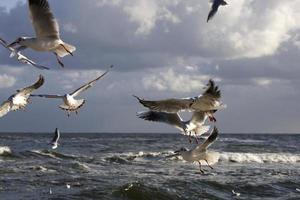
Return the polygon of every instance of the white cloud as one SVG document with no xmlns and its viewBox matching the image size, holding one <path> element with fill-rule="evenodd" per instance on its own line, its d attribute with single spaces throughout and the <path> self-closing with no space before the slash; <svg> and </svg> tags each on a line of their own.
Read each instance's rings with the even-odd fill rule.
<svg viewBox="0 0 300 200">
<path fill-rule="evenodd" d="M 14 86 L 16 82 L 16 78 L 12 76 L 5 74 L 0 74 L 0 88 L 8 88 Z"/>
<path fill-rule="evenodd" d="M 256 85 L 263 86 L 270 86 L 268 85 L 272 84 L 273 81 L 271 79 L 263 78 L 257 78 L 253 79 L 253 80 Z"/>
<path fill-rule="evenodd" d="M 73 33 L 77 33 L 77 31 L 78 31 L 76 26 L 74 24 L 70 23 L 67 23 L 63 25 L 63 29 L 67 32 Z"/>
<path fill-rule="evenodd" d="M 148 89 L 152 89 L 160 91 L 169 91 L 181 93 L 188 93 L 194 91 L 200 91 L 205 85 L 204 81 L 208 81 L 208 76 L 200 75 L 183 74 L 183 72 L 179 73 L 170 68 L 170 69 L 167 70 L 162 72 L 156 72 L 150 75 L 145 76 L 143 79 L 143 83 L 145 88 Z"/>
</svg>

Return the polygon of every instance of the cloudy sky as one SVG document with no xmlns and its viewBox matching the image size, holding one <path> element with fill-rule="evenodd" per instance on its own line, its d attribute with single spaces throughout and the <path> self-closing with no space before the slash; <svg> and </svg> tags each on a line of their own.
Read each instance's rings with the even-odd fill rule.
<svg viewBox="0 0 300 200">
<path fill-rule="evenodd" d="M 34 52 L 27 49 L 24 53 L 40 63 L 51 67 L 51 71 L 44 72 L 21 64 L 9 58 L 6 50 L 0 47 L 0 101 L 4 101 L 16 90 L 34 82 L 42 72 L 47 82 L 38 92 L 43 93 L 65 93 L 78 87 L 101 73 L 112 63 L 115 67 L 112 72 L 102 80 L 92 89 L 81 95 L 88 101 L 78 116 L 73 115 L 69 118 L 57 106 L 62 102 L 55 100 L 33 99 L 33 103 L 27 107 L 27 111 L 13 112 L 0 119 L 1 131 L 50 132 L 57 126 L 63 131 L 94 132 L 178 132 L 174 129 L 166 125 L 146 122 L 135 117 L 137 112 L 145 109 L 130 95 L 134 94 L 149 99 L 196 96 L 202 92 L 203 87 L 210 78 L 216 79 L 222 91 L 222 100 L 229 106 L 217 114 L 218 124 L 221 131 L 229 133 L 300 133 L 300 89 L 300 65 L 300 0 L 228 0 L 229 5 L 219 9 L 219 14 L 209 23 L 205 23 L 210 5 L 207 0 L 75 0 L 69 1 L 49 0 L 52 9 L 60 24 L 62 38 L 67 42 L 78 46 L 74 56 L 64 57 L 65 69 L 60 68 L 52 54 Z M 26 0 L 0 0 L 0 36 L 8 41 L 12 41 L 20 36 L 34 36 L 33 30 L 28 17 Z"/>
</svg>

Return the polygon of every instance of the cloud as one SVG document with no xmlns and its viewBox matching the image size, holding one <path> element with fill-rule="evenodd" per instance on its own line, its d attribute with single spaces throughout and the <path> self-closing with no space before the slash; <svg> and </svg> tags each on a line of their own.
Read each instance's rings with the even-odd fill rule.
<svg viewBox="0 0 300 200">
<path fill-rule="evenodd" d="M 155 72 L 143 78 L 143 83 L 145 88 L 148 89 L 152 89 L 160 91 L 171 91 L 179 93 L 188 93 L 194 91 L 199 91 L 203 88 L 205 84 L 206 83 L 203 82 L 208 80 L 208 76 L 201 75 L 197 75 L 185 74 L 184 72 L 178 73 L 180 72 L 176 72 L 171 68 L 170 68 L 165 71 Z"/>
<path fill-rule="evenodd" d="M 1 74 L 0 77 L 0 88 L 8 88 L 14 86 L 14 85 L 16 82 L 16 78 L 12 76 L 5 74 Z"/>
</svg>

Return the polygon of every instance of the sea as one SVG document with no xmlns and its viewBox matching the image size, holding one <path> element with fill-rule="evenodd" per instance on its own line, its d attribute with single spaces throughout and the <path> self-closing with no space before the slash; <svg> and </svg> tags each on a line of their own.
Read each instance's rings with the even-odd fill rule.
<svg viewBox="0 0 300 200">
<path fill-rule="evenodd" d="M 208 149 L 219 153 L 219 158 L 211 170 L 208 166 L 202 166 L 206 173 L 201 175 L 198 164 L 186 162 L 179 157 L 170 157 L 174 151 L 182 147 L 195 148 L 196 142 L 190 144 L 187 138 L 179 134 L 141 134 L 93 133 L 61 133 L 59 148 L 52 150 L 50 143 L 54 133 L 0 133 L 0 200 L 123 200 L 193 200 L 206 199 L 211 200 L 218 199 L 223 200 L 241 199 L 300 200 L 300 135 L 292 134 L 220 134 L 218 140 Z"/>
</svg>

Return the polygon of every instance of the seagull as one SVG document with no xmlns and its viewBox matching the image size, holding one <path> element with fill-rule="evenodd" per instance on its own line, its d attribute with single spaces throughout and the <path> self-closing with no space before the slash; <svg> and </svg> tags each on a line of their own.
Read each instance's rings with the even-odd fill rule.
<svg viewBox="0 0 300 200">
<path fill-rule="evenodd" d="M 177 98 L 163 100 L 153 101 L 145 100 L 135 96 L 142 105 L 153 111 L 171 113 L 177 113 L 180 111 L 198 112 L 200 111 L 205 112 L 210 115 L 208 116 L 211 122 L 212 121 L 216 121 L 215 116 L 214 118 L 213 113 L 220 109 L 222 109 L 226 107 L 220 100 L 221 96 L 221 93 L 218 87 L 213 80 L 209 80 L 209 82 L 206 89 L 203 94 L 197 97 L 192 98 L 188 98 L 176 99 Z"/>
<path fill-rule="evenodd" d="M 30 96 L 37 97 L 51 98 L 58 99 L 62 99 L 64 103 L 58 107 L 66 111 L 69 118 L 70 114 L 70 112 L 76 112 L 74 113 L 78 114 L 78 109 L 79 109 L 85 104 L 85 100 L 84 99 L 80 99 L 78 100 L 74 98 L 84 91 L 92 87 L 96 81 L 97 81 L 107 74 L 109 71 L 113 66 L 112 64 L 107 71 L 95 79 L 85 84 L 71 93 L 63 95 L 52 95 L 44 94 L 32 95 Z"/>
<path fill-rule="evenodd" d="M 64 67 L 64 65 L 60 59 L 61 58 L 69 54 L 73 56 L 73 53 L 76 49 L 76 47 L 66 43 L 61 40 L 59 31 L 59 27 L 58 23 L 50 9 L 49 4 L 47 0 L 28 0 L 29 10 L 30 15 L 33 26 L 36 34 L 36 38 L 30 37 L 20 37 L 13 42 L 7 47 L 13 47 L 19 44 L 19 47 L 15 50 L 18 52 L 23 50 L 27 48 L 30 48 L 36 51 L 44 51 L 53 52 L 55 55 L 57 60 L 61 67 Z"/>
<path fill-rule="evenodd" d="M 208 15 L 207 22 L 212 18 L 213 18 L 213 17 L 217 12 L 220 5 L 224 6 L 229 4 L 223 0 L 210 0 L 210 1 L 212 4 L 211 9 Z"/>
<path fill-rule="evenodd" d="M 55 133 L 51 143 L 52 147 L 52 149 L 56 149 L 58 146 L 58 141 L 60 138 L 60 132 L 57 127 L 55 130 Z"/>
<path fill-rule="evenodd" d="M 180 155 L 185 161 L 192 162 L 198 162 L 199 164 L 200 172 L 203 173 L 205 173 L 204 172 L 201 167 L 201 160 L 204 160 L 211 169 L 213 169 L 213 167 L 209 164 L 208 160 L 218 157 L 218 153 L 216 152 L 211 152 L 207 151 L 207 148 L 213 143 L 214 143 L 218 136 L 218 130 L 215 126 L 213 130 L 213 131 L 205 142 L 197 146 L 193 149 L 192 150 L 188 150 L 184 148 L 181 148 L 180 150 L 173 152 L 176 153 L 172 156 L 176 156 Z"/>
<path fill-rule="evenodd" d="M 16 111 L 20 109 L 22 109 L 24 110 L 27 104 L 30 103 L 30 99 L 29 98 L 32 92 L 37 89 L 41 87 L 44 83 L 44 77 L 41 75 L 40 74 L 38 81 L 32 85 L 28 87 L 18 90 L 17 89 L 17 93 L 16 93 L 11 96 L 5 102 L 4 101 L 0 107 L 0 117 L 2 117 L 11 111 Z"/>
<path fill-rule="evenodd" d="M 151 111 L 146 111 L 138 113 L 137 116 L 142 119 L 155 122 L 160 122 L 165 123 L 171 125 L 180 130 L 183 135 L 188 135 L 190 143 L 191 143 L 192 132 L 193 134 L 194 132 L 194 137 L 197 143 L 198 143 L 198 141 L 197 137 L 205 133 L 209 130 L 210 126 L 205 126 L 204 124 L 207 118 L 207 114 L 204 112 L 194 112 L 190 120 L 186 121 L 183 121 L 178 113 L 168 113 L 152 111 L 150 110 Z"/>
<path fill-rule="evenodd" d="M 240 193 L 236 192 L 233 190 L 232 191 L 232 196 L 238 196 L 236 197 L 240 196 Z"/>
<path fill-rule="evenodd" d="M 38 64 L 28 58 L 20 53 L 21 52 L 16 52 L 16 50 L 15 49 L 11 47 L 7 47 L 7 42 L 1 38 L 0 39 L 0 44 L 10 51 L 11 53 L 10 57 L 14 57 L 20 62 L 24 64 L 27 64 L 37 68 L 41 70 L 48 70 L 50 69 L 46 67 Z"/>
</svg>

